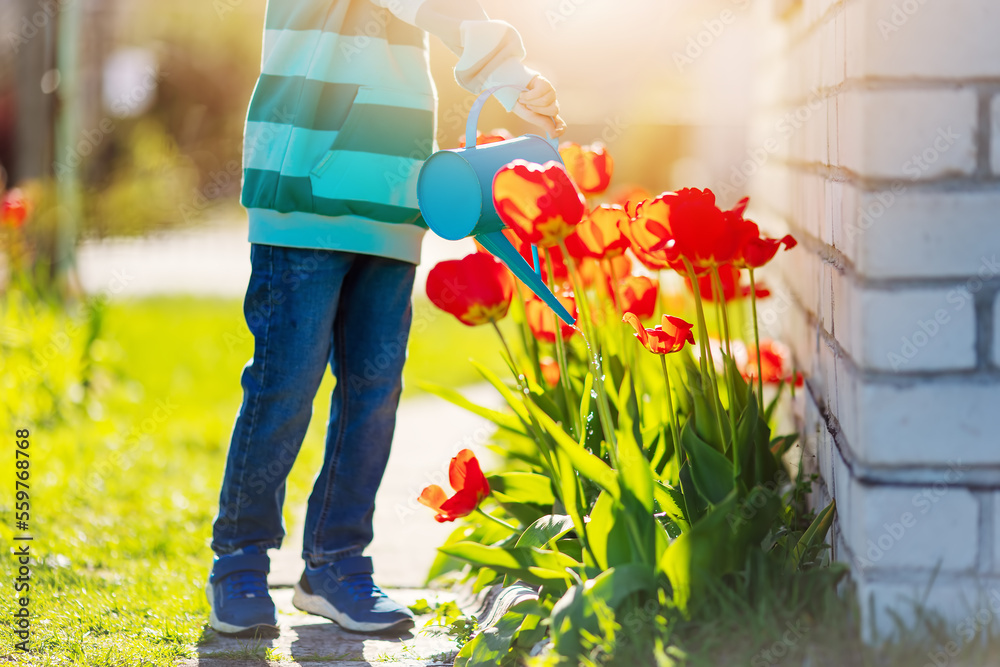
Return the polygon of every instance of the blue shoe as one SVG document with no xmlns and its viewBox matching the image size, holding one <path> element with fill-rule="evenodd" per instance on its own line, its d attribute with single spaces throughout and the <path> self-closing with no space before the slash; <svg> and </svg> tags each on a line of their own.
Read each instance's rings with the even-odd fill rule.
<svg viewBox="0 0 1000 667">
<path fill-rule="evenodd" d="M 269 570 L 269 558 L 265 552 L 254 546 L 235 553 L 216 558 L 206 590 L 207 597 L 211 607 L 210 626 L 218 632 L 239 637 L 273 637 L 278 635 L 276 609 L 268 592 L 267 577 Z"/>
<path fill-rule="evenodd" d="M 392 600 L 375 585 L 372 579 L 373 567 L 371 558 L 359 556 L 346 559 L 317 568 L 307 567 L 300 580 L 295 586 L 292 603 L 298 609 L 330 619 L 346 629 L 357 632 L 370 633 L 402 632 L 411 629 L 414 624 L 413 615 L 408 608 Z"/>
</svg>

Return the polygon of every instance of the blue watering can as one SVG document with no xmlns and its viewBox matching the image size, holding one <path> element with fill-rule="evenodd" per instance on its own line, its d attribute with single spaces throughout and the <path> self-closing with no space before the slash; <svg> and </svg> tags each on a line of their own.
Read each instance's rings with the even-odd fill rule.
<svg viewBox="0 0 1000 667">
<path fill-rule="evenodd" d="M 493 204 L 493 179 L 503 166 L 516 159 L 539 163 L 555 160 L 562 162 L 556 140 L 533 135 L 527 135 L 504 141 L 476 146 L 476 138 L 479 115 L 490 95 L 503 86 L 498 86 L 482 93 L 471 108 L 466 129 L 467 148 L 441 150 L 430 156 L 423 165 L 418 176 L 417 195 L 420 211 L 429 228 L 438 235 L 449 240 L 457 240 L 471 236 L 502 262 L 567 324 L 573 325 L 576 321 L 543 282 L 538 271 L 537 248 L 532 246 L 535 268 L 530 266 L 501 232 L 505 227 Z"/>
</svg>

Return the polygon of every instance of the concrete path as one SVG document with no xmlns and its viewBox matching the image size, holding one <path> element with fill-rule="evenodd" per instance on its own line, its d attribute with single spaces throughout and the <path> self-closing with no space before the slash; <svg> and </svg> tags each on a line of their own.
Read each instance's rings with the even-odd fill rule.
<svg viewBox="0 0 1000 667">
<path fill-rule="evenodd" d="M 114 296 L 145 296 L 163 294 L 192 294 L 196 295 L 242 297 L 245 293 L 250 271 L 250 245 L 247 239 L 247 224 L 244 217 L 206 222 L 198 227 L 134 238 L 118 238 L 97 242 L 84 242 L 78 250 L 77 263 L 80 281 L 85 291 L 95 294 L 110 292 Z M 439 261 L 462 257 L 476 250 L 470 239 L 455 242 L 447 241 L 427 232 L 423 243 L 422 262 L 418 267 L 414 295 L 423 296 L 427 272 Z"/>
</svg>

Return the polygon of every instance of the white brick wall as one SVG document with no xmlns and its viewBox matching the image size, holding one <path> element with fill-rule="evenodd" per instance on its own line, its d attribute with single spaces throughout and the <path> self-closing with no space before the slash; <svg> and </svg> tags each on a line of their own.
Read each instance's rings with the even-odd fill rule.
<svg viewBox="0 0 1000 667">
<path fill-rule="evenodd" d="M 970 175 L 975 172 L 977 164 L 976 136 L 978 123 L 978 104 L 976 91 L 969 87 L 956 90 L 851 90 L 843 96 L 838 122 L 840 155 L 840 165 L 864 177 L 911 181 Z"/>
<path fill-rule="evenodd" d="M 957 624 L 986 584 L 993 584 L 1000 613 L 1000 430 L 996 417 L 1000 399 L 1000 102 L 995 81 L 1000 77 L 1000 2 L 988 0 L 800 0 L 797 10 L 779 19 L 766 11 L 768 34 L 778 34 L 763 65 L 762 113 L 754 131 L 759 144 L 770 135 L 779 140 L 753 185 L 765 228 L 788 227 L 803 243 L 777 264 L 793 309 L 780 312 L 797 362 L 807 371 L 809 396 L 801 415 L 804 447 L 839 506 L 834 535 L 835 555 L 851 563 L 864 614 L 869 615 L 868 596 L 874 596 L 873 622 L 879 635 L 892 630 L 891 613 L 913 620 L 914 604 L 934 581 L 927 605 Z M 990 107 L 989 127 L 979 127 L 983 105 Z"/>
<path fill-rule="evenodd" d="M 855 484 L 852 489 L 852 522 L 844 531 L 847 543 L 853 555 L 853 565 L 865 576 L 873 569 L 894 570 L 898 568 L 921 569 L 929 562 L 940 563 L 941 572 L 972 570 L 976 563 L 977 552 L 978 502 L 968 490 L 947 487 L 901 488 L 870 486 Z"/>
<path fill-rule="evenodd" d="M 859 273 L 871 278 L 955 277 L 976 274 L 985 259 L 1000 253 L 1000 225 L 997 220 L 1000 209 L 1000 191 L 964 193 L 946 192 L 922 192 L 907 184 L 891 190 L 864 193 L 853 186 L 846 186 L 856 198 L 856 206 L 848 210 L 840 244 L 834 238 L 832 244 L 852 259 Z M 900 239 L 906 239 L 906 252 L 900 252 Z"/>
</svg>

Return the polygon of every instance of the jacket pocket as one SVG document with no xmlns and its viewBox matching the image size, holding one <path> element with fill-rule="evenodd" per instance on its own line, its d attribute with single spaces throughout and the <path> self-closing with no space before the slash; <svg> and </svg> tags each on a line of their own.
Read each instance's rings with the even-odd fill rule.
<svg viewBox="0 0 1000 667">
<path fill-rule="evenodd" d="M 309 173 L 314 203 L 321 213 L 328 207 L 323 200 L 369 203 L 417 209 L 416 182 L 420 168 L 432 149 L 434 125 L 433 118 L 435 101 L 433 95 L 361 86 L 340 130 L 330 147 Z M 397 110 L 403 122 L 393 122 Z"/>
</svg>

